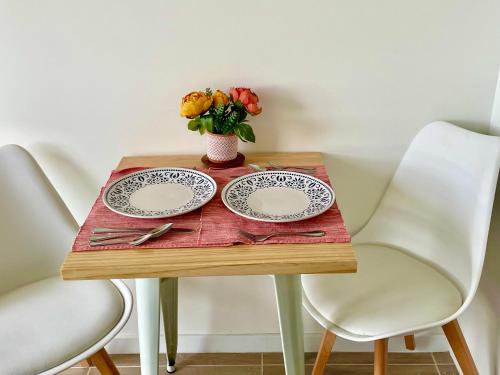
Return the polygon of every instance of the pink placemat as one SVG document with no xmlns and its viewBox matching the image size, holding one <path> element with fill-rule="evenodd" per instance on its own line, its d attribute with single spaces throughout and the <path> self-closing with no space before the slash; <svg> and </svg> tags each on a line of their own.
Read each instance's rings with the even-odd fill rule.
<svg viewBox="0 0 500 375">
<path fill-rule="evenodd" d="M 268 244 L 275 243 L 341 243 L 350 242 L 351 238 L 347 231 L 341 214 L 336 203 L 326 212 L 316 217 L 303 221 L 287 223 L 272 223 L 260 222 L 243 218 L 229 211 L 224 205 L 221 199 L 221 192 L 225 185 L 236 175 L 243 175 L 250 172 L 246 166 L 221 170 L 202 170 L 215 180 L 218 186 L 217 193 L 211 201 L 198 210 L 179 216 L 161 219 L 143 219 L 131 218 L 117 214 L 107 208 L 102 201 L 103 190 L 115 180 L 125 175 L 146 168 L 136 168 L 113 172 L 105 185 L 101 190 L 99 195 L 77 236 L 72 247 L 72 251 L 94 251 L 114 249 L 130 249 L 130 245 L 109 245 L 97 247 L 89 247 L 88 242 L 93 227 L 155 227 L 167 222 L 173 222 L 175 227 L 189 228 L 195 231 L 187 233 L 170 232 L 160 238 L 150 241 L 134 248 L 166 248 L 230 246 L 239 243 L 252 243 L 238 233 L 239 229 L 258 234 L 280 231 L 295 231 L 322 230 L 326 232 L 325 237 L 301 237 L 297 236 L 277 237 L 272 238 L 262 243 Z M 323 166 L 316 166 L 316 177 L 331 185 L 326 170 Z"/>
</svg>

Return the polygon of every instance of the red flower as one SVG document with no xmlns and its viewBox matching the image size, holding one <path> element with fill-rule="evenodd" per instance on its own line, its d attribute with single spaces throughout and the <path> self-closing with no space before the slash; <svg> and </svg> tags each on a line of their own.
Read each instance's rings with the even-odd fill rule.
<svg viewBox="0 0 500 375">
<path fill-rule="evenodd" d="M 248 88 L 238 88 L 230 88 L 230 94 L 233 101 L 234 102 L 240 101 L 244 106 L 247 112 L 252 115 L 257 115 L 261 113 L 263 109 L 259 105 L 259 99 L 257 95 Z"/>
</svg>

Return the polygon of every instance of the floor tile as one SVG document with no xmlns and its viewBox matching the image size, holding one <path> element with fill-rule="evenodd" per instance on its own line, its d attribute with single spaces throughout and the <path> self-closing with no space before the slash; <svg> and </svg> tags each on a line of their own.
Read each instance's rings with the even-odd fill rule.
<svg viewBox="0 0 500 375">
<path fill-rule="evenodd" d="M 116 366 L 139 366 L 140 364 L 140 358 L 139 354 L 110 354 L 110 356 Z M 159 360 L 163 359 L 165 355 L 160 355 L 160 356 Z"/>
<path fill-rule="evenodd" d="M 265 375 L 286 375 L 285 373 L 285 369 L 283 365 L 264 365 L 262 374 Z M 306 368 L 305 375 L 310 375 L 312 371 L 312 366 L 306 366 Z"/>
<path fill-rule="evenodd" d="M 282 353 L 182 353 L 178 355 L 176 374 L 184 375 L 285 375 Z M 329 363 L 323 375 L 373 375 L 373 353 L 367 352 L 333 352 L 329 359 Z M 430 353 L 389 353 L 388 375 L 439 375 L 437 368 Z M 111 356 L 122 375 L 140 375 L 139 354 L 119 354 Z M 441 375 L 459 375 L 452 362 L 451 356 L 446 351 L 432 354 L 438 363 Z M 67 375 L 99 375 L 98 371 L 94 368 L 75 367 L 60 374 Z M 306 353 L 305 357 L 306 369 L 306 375 L 311 375 L 316 353 Z M 160 373 L 164 373 L 165 355 L 161 353 L 160 358 Z M 262 359 L 265 367 L 260 367 Z"/>
<path fill-rule="evenodd" d="M 438 367 L 441 375 L 459 375 L 459 373 L 455 366 L 453 365 L 439 365 Z"/>
<path fill-rule="evenodd" d="M 141 375 L 140 367 L 117 367 L 118 371 L 119 371 L 120 375 Z M 93 367 L 90 372 L 89 375 L 101 375 L 101 374 L 97 369 Z M 160 375 L 161 371 L 159 371 Z"/>
<path fill-rule="evenodd" d="M 432 354 L 437 364 L 453 364 L 453 360 L 449 352 L 434 352 Z"/>
<path fill-rule="evenodd" d="M 434 364 L 434 361 L 430 353 L 394 353 L 388 353 L 388 363 L 391 364 Z"/>
<path fill-rule="evenodd" d="M 415 365 L 388 365 L 388 375 L 439 375 L 439 374 L 435 365 Z"/>
<path fill-rule="evenodd" d="M 178 367 L 175 373 L 181 375 L 261 375 L 261 366 L 188 366 L 184 367 Z M 130 375 L 128 374 L 120 373 L 123 375 Z"/>
<path fill-rule="evenodd" d="M 328 363 L 333 364 L 347 364 L 368 365 L 373 364 L 374 360 L 374 354 L 370 352 L 333 352 L 330 356 Z"/>
<path fill-rule="evenodd" d="M 328 365 L 325 370 L 324 375 L 373 375 L 373 365 Z"/>
<path fill-rule="evenodd" d="M 329 364 L 361 364 L 359 365 L 373 364 L 374 356 L 372 352 L 332 352 L 328 361 Z M 390 364 L 435 364 L 430 353 L 389 353 L 388 359 Z M 263 353 L 263 364 L 283 364 L 283 358 L 282 353 Z M 316 353 L 306 353 L 305 358 L 305 364 L 314 364 L 316 356 Z"/>
<path fill-rule="evenodd" d="M 86 368 L 82 367 L 78 368 L 74 367 L 76 368 L 71 368 L 59 373 L 61 375 L 87 375 L 89 371 L 89 369 L 87 366 Z"/>
<path fill-rule="evenodd" d="M 388 365 L 388 375 L 439 375 L 435 366 L 433 365 Z M 327 365 L 324 375 L 373 375 L 373 365 Z M 264 365 L 263 375 L 285 375 L 284 365 Z M 313 366 L 307 364 L 305 373 L 307 375 L 311 374 Z M 454 373 L 446 374 L 447 375 L 454 375 Z"/>
<path fill-rule="evenodd" d="M 179 366 L 200 365 L 261 365 L 261 353 L 182 353 L 177 355 L 177 363 Z"/>
<path fill-rule="evenodd" d="M 263 363 L 266 364 L 283 364 L 283 356 L 281 352 L 265 352 L 267 353 L 263 353 Z M 317 353 L 309 352 L 305 354 L 305 364 L 314 364 L 316 357 Z"/>
<path fill-rule="evenodd" d="M 328 365 L 325 370 L 324 375 L 373 375 L 373 366 L 369 365 Z M 285 371 L 284 366 L 280 365 L 264 365 L 263 370 L 263 375 L 285 375 Z M 313 365 L 306 365 L 305 370 L 305 375 L 309 375 L 312 373 Z"/>
</svg>

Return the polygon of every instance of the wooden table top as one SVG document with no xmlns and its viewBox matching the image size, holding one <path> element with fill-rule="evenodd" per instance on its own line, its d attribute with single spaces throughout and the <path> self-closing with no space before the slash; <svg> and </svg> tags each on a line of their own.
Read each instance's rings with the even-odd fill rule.
<svg viewBox="0 0 500 375">
<path fill-rule="evenodd" d="M 302 244 L 237 245 L 227 247 L 191 248 L 176 248 L 171 250 L 159 249 L 138 249 L 72 252 L 68 254 L 61 268 L 62 277 L 66 280 L 94 279 L 168 277 L 248 275 L 269 274 L 351 273 L 357 271 L 357 262 L 351 243 L 312 243 Z M 134 156 L 124 157 L 116 169 L 123 169 L 135 167 L 204 167 L 198 155 L 170 155 L 168 156 Z M 279 164 L 300 166 L 324 164 L 320 153 L 259 153 L 246 155 L 246 162 L 264 165 L 270 160 Z"/>
</svg>

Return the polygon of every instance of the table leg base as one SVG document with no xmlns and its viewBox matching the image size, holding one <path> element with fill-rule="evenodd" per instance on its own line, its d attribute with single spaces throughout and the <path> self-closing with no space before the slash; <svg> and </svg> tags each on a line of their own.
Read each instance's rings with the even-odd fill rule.
<svg viewBox="0 0 500 375">
<path fill-rule="evenodd" d="M 176 369 L 175 365 L 167 365 L 167 373 L 173 373 L 177 370 Z"/>
</svg>

